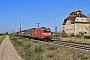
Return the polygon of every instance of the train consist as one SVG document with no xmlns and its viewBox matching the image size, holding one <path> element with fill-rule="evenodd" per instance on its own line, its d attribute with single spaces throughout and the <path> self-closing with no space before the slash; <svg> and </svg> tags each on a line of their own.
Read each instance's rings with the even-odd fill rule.
<svg viewBox="0 0 90 60">
<path fill-rule="evenodd" d="M 50 28 L 42 27 L 38 29 L 37 28 L 33 28 L 21 31 L 21 36 L 25 37 L 29 37 L 30 38 L 43 40 L 48 41 L 51 39 L 51 29 Z M 18 36 L 20 35 L 20 32 L 16 32 L 15 35 Z"/>
</svg>

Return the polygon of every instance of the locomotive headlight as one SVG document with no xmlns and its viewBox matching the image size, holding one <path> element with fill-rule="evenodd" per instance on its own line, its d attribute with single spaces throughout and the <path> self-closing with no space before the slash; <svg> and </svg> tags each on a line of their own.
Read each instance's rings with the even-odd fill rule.
<svg viewBox="0 0 90 60">
<path fill-rule="evenodd" d="M 48 34 L 51 35 L 51 33 Z"/>
<path fill-rule="evenodd" d="M 46 33 L 43 34 L 46 35 Z"/>
</svg>

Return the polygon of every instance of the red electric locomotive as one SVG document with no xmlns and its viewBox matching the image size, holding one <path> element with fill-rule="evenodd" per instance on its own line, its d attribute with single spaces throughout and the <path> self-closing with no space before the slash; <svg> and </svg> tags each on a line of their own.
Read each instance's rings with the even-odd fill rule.
<svg viewBox="0 0 90 60">
<path fill-rule="evenodd" d="M 40 29 L 36 30 L 35 29 L 32 33 L 32 38 L 34 38 L 42 40 L 49 41 L 51 38 L 51 29 L 50 28 L 42 27 Z"/>
</svg>

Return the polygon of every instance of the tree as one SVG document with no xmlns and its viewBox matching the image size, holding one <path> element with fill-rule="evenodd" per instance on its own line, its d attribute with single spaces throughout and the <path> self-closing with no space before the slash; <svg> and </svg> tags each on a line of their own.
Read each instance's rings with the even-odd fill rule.
<svg viewBox="0 0 90 60">
<path fill-rule="evenodd" d="M 63 38 L 64 37 L 67 37 L 67 35 L 64 30 L 63 30 L 61 34 Z"/>
<path fill-rule="evenodd" d="M 4 33 L 7 35 L 8 35 L 8 32 Z"/>
</svg>

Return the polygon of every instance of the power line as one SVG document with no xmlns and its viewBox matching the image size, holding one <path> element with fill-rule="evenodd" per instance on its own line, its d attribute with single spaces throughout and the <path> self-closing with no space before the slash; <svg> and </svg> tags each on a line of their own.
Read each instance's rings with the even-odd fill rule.
<svg viewBox="0 0 90 60">
<path fill-rule="evenodd" d="M 84 5 L 77 8 L 73 9 L 74 10 L 85 7 L 89 5 L 90 5 L 90 3 L 85 5 Z M 72 11 L 72 10 L 59 15 L 57 16 L 61 16 L 66 14 Z M 54 18 L 56 17 L 52 17 L 50 20 Z M 89 9 L 88 8 L 88 10 L 89 10 Z M 86 9 L 86 11 L 87 11 L 87 10 Z M 50 24 L 50 23 L 49 22 L 49 24 Z"/>
<path fill-rule="evenodd" d="M 84 5 L 80 7 L 73 9 L 74 10 L 85 7 L 86 6 L 90 5 L 90 3 L 85 5 Z M 68 11 L 68 12 L 66 12 L 62 14 L 58 15 L 60 16 L 65 14 L 69 12 L 71 12 L 72 11 Z"/>
<path fill-rule="evenodd" d="M 81 1 L 68 7 L 60 11 L 58 11 L 58 13 L 66 10 L 67 9 L 68 9 L 74 6 L 83 2 L 84 1 L 86 0 L 81 0 Z M 45 20 L 43 21 L 41 21 L 43 22 L 47 21 Z M 47 18 L 42 18 L 45 19 Z M 50 17 L 49 15 L 48 17 Z M 53 14 L 52 13 L 52 15 L 53 15 Z M 55 15 L 55 14 L 54 13 L 54 15 Z M 55 17 L 54 16 L 54 18 L 55 18 Z M 41 22 L 40 22 L 40 23 L 41 23 Z"/>
<path fill-rule="evenodd" d="M 34 25 L 35 26 L 33 22 L 30 22 L 33 29 Z"/>
<path fill-rule="evenodd" d="M 86 0 L 83 0 L 79 2 L 66 8 L 58 12 L 61 12 L 74 6 L 83 2 L 84 1 Z"/>
<path fill-rule="evenodd" d="M 77 8 L 73 9 L 74 10 L 85 7 L 89 5 L 90 5 L 90 3 L 85 5 L 84 5 Z M 57 16 L 61 16 L 66 14 L 72 11 L 68 11 L 64 13 Z M 54 17 L 55 19 L 55 16 L 50 19 L 49 20 L 53 19 Z M 46 21 L 47 21 L 47 20 L 46 19 Z M 44 20 L 44 22 L 45 22 L 45 21 Z"/>
<path fill-rule="evenodd" d="M 81 1 L 70 6 L 60 11 L 57 12 L 60 12 L 65 11 L 65 10 L 70 8 L 74 6 L 83 2 L 84 1 L 86 0 L 81 0 Z M 50 16 L 54 15 L 56 14 L 51 14 L 53 15 L 47 16 L 52 18 L 46 19 L 48 18 L 41 18 L 46 20 L 39 22 L 41 23 L 45 22 L 56 17 L 57 16 L 52 17 Z"/>
<path fill-rule="evenodd" d="M 86 9 L 88 10 L 85 10 L 82 12 L 86 11 L 90 11 L 90 9 Z"/>
<path fill-rule="evenodd" d="M 39 22 L 37 23 L 36 23 L 38 27 L 39 30 L 39 26 L 40 22 Z"/>
</svg>

